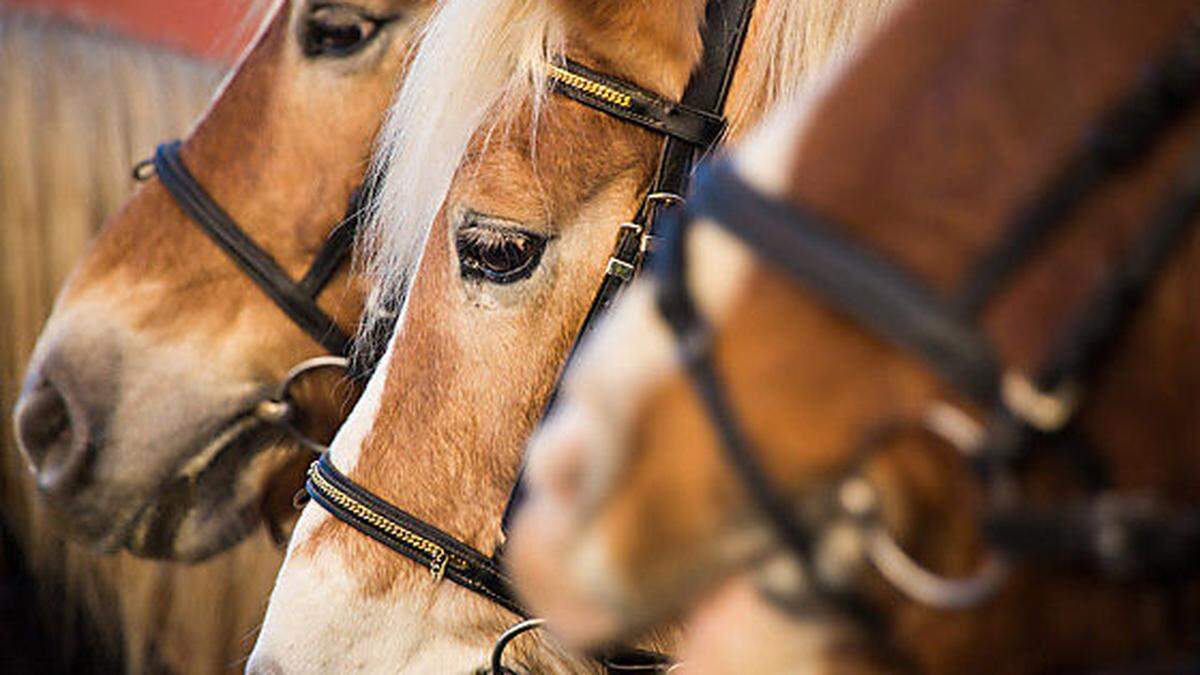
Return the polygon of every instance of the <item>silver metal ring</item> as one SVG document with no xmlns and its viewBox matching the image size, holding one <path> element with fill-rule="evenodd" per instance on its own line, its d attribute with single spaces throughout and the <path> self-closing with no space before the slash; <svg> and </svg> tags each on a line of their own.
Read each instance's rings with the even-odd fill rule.
<svg viewBox="0 0 1200 675">
<path fill-rule="evenodd" d="M 153 158 L 148 158 L 140 161 L 135 164 L 131 171 L 132 178 L 136 181 L 141 182 L 147 181 L 155 175 L 155 166 Z"/>
<path fill-rule="evenodd" d="M 333 368 L 344 370 L 349 369 L 349 361 L 346 357 L 330 355 L 325 355 L 304 360 L 289 370 L 277 389 L 274 399 L 278 401 L 285 401 L 290 395 L 290 387 L 302 376 L 317 370 Z"/>
<path fill-rule="evenodd" d="M 516 637 L 539 628 L 545 624 L 546 620 L 541 618 L 531 618 L 518 623 L 505 630 L 496 641 L 492 649 L 490 661 L 490 675 L 504 675 L 506 671 L 502 662 L 504 652 L 507 647 Z"/>
<path fill-rule="evenodd" d="M 901 593 L 912 600 L 937 609 L 952 610 L 970 609 L 989 599 L 997 593 L 1009 576 L 1009 567 L 1007 561 L 996 553 L 990 553 L 975 573 L 965 577 L 952 578 L 933 573 L 908 555 L 884 528 L 877 527 L 867 534 L 867 556 L 882 576 Z"/>
<path fill-rule="evenodd" d="M 325 355 L 304 360 L 289 370 L 277 388 L 274 396 L 260 402 L 255 411 L 255 416 L 264 421 L 285 430 L 304 447 L 318 455 L 327 450 L 327 446 L 314 440 L 292 424 L 295 414 L 295 406 L 290 391 L 296 381 L 305 375 L 318 370 L 327 369 L 335 369 L 348 370 L 350 361 L 342 356 Z"/>
</svg>

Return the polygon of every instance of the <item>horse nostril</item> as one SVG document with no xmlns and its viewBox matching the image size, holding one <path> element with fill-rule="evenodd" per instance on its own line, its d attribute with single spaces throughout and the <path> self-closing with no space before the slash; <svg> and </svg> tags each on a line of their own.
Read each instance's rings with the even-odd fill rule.
<svg viewBox="0 0 1200 675">
<path fill-rule="evenodd" d="M 18 402 L 15 418 L 18 443 L 36 474 L 39 487 L 48 492 L 60 493 L 70 490 L 80 477 L 88 452 L 87 427 L 81 416 L 74 412 L 66 393 L 48 379 L 38 376 L 25 390 Z"/>
</svg>

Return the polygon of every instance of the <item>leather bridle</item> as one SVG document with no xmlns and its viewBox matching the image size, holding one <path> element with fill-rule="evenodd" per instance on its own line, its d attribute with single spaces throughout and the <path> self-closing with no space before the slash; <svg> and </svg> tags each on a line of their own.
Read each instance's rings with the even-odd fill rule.
<svg viewBox="0 0 1200 675">
<path fill-rule="evenodd" d="M 353 193 L 345 215 L 333 229 L 315 256 L 309 268 L 298 281 L 293 280 L 272 255 L 262 248 L 212 196 L 188 169 L 181 156 L 181 141 L 174 140 L 159 145 L 152 157 L 136 164 L 132 172 L 135 180 L 144 181 L 156 176 L 182 212 L 231 259 L 244 274 L 259 287 L 290 320 L 327 351 L 328 355 L 307 359 L 291 369 L 272 396 L 263 399 L 255 408 L 255 416 L 262 421 L 287 430 L 306 448 L 320 452 L 324 447 L 310 438 L 295 425 L 297 413 L 290 391 L 295 381 L 309 373 L 324 369 L 349 369 L 352 340 L 318 304 L 316 299 L 338 270 L 349 262 L 356 232 L 363 218 L 368 196 L 366 187 L 359 187 Z"/>
<path fill-rule="evenodd" d="M 348 356 L 351 339 L 315 301 L 335 273 L 349 258 L 361 211 L 360 192 L 356 191 L 346 215 L 320 248 L 308 270 L 299 281 L 294 281 L 272 256 L 258 245 L 212 197 L 190 172 L 180 157 L 181 142 L 177 140 L 159 145 L 152 159 L 139 163 L 134 170 L 134 176 L 140 180 L 148 179 L 150 167 L 183 212 L 300 328 L 333 355 Z"/>
<path fill-rule="evenodd" d="M 646 255 L 654 222 L 660 211 L 683 202 L 697 157 L 709 151 L 725 133 L 724 105 L 749 22 L 754 0 L 709 0 L 702 34 L 704 52 L 678 103 L 635 84 L 597 72 L 567 58 L 546 64 L 548 78 L 555 92 L 589 107 L 664 136 L 658 168 L 633 218 L 619 228 L 616 242 L 598 290 L 577 335 L 576 344 L 636 274 Z M 311 465 L 306 489 L 311 498 L 335 517 L 417 563 L 426 566 L 435 580 L 447 579 L 522 617 L 528 616 L 514 594 L 501 562 L 502 550 L 487 555 L 438 528 L 387 502 L 338 471 L 327 453 Z M 667 656 L 651 652 L 625 649 L 599 657 L 609 672 L 640 672 L 665 671 L 673 665 Z M 497 643 L 493 672 L 498 672 L 503 647 L 518 633 L 541 624 L 524 622 Z M 522 499 L 522 482 L 519 477 L 505 509 L 502 530 L 507 531 L 508 518 Z"/>
<path fill-rule="evenodd" d="M 803 572 L 805 598 L 861 599 L 850 580 L 822 578 L 825 537 L 833 524 L 851 523 L 864 536 L 863 556 L 840 567 L 869 564 L 909 599 L 947 610 L 977 606 L 1002 588 L 1007 575 L 1006 560 L 1017 558 L 1083 568 L 1109 579 L 1188 579 L 1200 572 L 1200 507 L 1169 508 L 1150 497 L 1115 493 L 1103 458 L 1088 444 L 1077 422 L 1090 385 L 1128 328 L 1162 268 L 1194 228 L 1200 209 L 1200 143 L 1191 149 L 1146 228 L 1052 344 L 1048 357 L 1034 377 L 1007 370 L 978 323 L 978 315 L 1045 239 L 1099 189 L 1150 153 L 1195 110 L 1200 94 L 1200 26 L 1192 22 L 1185 35 L 1088 134 L 1055 175 L 1011 220 L 1005 239 L 976 263 L 958 294 L 948 299 L 863 245 L 842 236 L 843 226 L 811 209 L 761 194 L 743 181 L 729 158 L 718 158 L 699 170 L 687 209 L 674 212 L 660 223 L 662 239 L 653 268 L 659 311 L 674 334 L 685 370 L 717 435 L 724 455 L 755 507 Z M 956 391 L 990 414 L 984 424 L 976 423 L 964 412 L 949 408 L 954 423 L 934 430 L 960 450 L 984 488 L 983 534 L 990 552 L 976 575 L 960 578 L 940 577 L 908 557 L 882 526 L 877 491 L 865 476 L 861 462 L 875 450 L 869 442 L 842 479 L 834 480 L 823 508 L 799 508 L 764 468 L 713 363 L 711 329 L 698 311 L 686 283 L 686 237 L 692 223 L 699 218 L 718 225 L 835 310 L 896 347 L 916 355 Z M 1075 468 L 1091 497 L 1050 507 L 1030 505 L 1021 499 L 1021 470 L 1045 452 L 1056 452 Z"/>
</svg>

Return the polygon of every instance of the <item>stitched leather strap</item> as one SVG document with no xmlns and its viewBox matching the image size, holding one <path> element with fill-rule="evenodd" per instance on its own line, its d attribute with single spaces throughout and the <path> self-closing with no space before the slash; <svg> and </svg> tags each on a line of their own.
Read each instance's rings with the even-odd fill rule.
<svg viewBox="0 0 1200 675">
<path fill-rule="evenodd" d="M 526 615 L 512 593 L 509 582 L 495 561 L 443 531 L 396 507 L 352 481 L 333 466 L 327 452 L 310 466 L 306 490 L 313 499 L 335 517 L 400 554 L 428 568 L 435 581 L 445 578 L 467 589 L 480 594 L 522 617 Z"/>
<path fill-rule="evenodd" d="M 751 0 L 710 0 L 706 7 L 706 21 L 702 33 L 704 51 L 677 107 L 689 111 L 703 112 L 705 119 L 721 119 L 720 131 L 703 145 L 671 135 L 664 142 L 657 170 L 645 198 L 631 221 L 620 228 L 611 258 L 565 363 L 570 363 L 580 343 L 632 279 L 641 266 L 655 218 L 660 208 L 675 205 L 670 196 L 682 198 L 686 195 L 696 157 L 710 150 L 720 139 L 725 130 L 723 112 L 739 55 L 745 40 L 755 2 Z M 502 528 L 506 533 L 524 496 L 523 468 L 511 493 L 502 518 Z M 546 412 L 552 408 L 558 392 L 557 384 L 546 405 Z M 597 105 L 596 109 L 616 115 L 606 107 Z"/>
<path fill-rule="evenodd" d="M 313 266 L 299 283 L 293 281 L 273 257 L 254 242 L 210 195 L 188 170 L 180 155 L 181 141 L 175 140 L 158 146 L 152 161 L 157 176 L 182 211 L 231 258 L 246 275 L 298 326 L 331 353 L 345 356 L 349 350 L 350 338 L 315 301 L 316 296 L 349 254 L 358 218 L 352 217 L 336 229 L 318 254 Z"/>
<path fill-rule="evenodd" d="M 720 138 L 725 128 L 725 119 L 718 114 L 671 101 L 655 93 L 628 82 L 599 73 L 569 59 L 563 59 L 549 66 L 549 77 L 556 91 L 583 104 L 660 134 L 674 138 L 701 149 L 708 148 Z"/>
</svg>

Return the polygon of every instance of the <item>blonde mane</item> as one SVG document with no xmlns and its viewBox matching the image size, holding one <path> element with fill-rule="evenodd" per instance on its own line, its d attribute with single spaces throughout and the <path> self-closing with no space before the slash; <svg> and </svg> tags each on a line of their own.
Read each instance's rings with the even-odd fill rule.
<svg viewBox="0 0 1200 675">
<path fill-rule="evenodd" d="M 4 259 L 0 289 L 0 399 L 6 416 L 14 404 L 26 362 L 60 284 L 104 219 L 131 193 L 130 165 L 149 154 L 157 142 L 185 133 L 217 88 L 222 67 L 0 7 L 0 254 Z M 249 631 L 256 625 L 268 588 L 249 588 L 242 570 L 277 563 L 280 556 L 264 535 L 204 565 L 184 566 L 136 559 L 129 555 L 99 556 L 54 537 L 46 514 L 38 508 L 27 470 L 16 450 L 10 424 L 4 424 L 0 449 L 3 453 L 0 495 L 3 523 L 12 529 L 29 571 L 38 579 L 41 602 L 29 615 L 41 614 L 63 669 L 113 669 L 102 660 L 122 655 L 126 672 L 217 673 L 239 668 Z M 100 644 L 80 644 L 71 629 L 82 621 L 98 629 Z M 81 647 L 103 663 L 80 663 L 74 655 Z"/>
<path fill-rule="evenodd" d="M 367 227 L 360 236 L 359 251 L 373 286 L 359 339 L 388 339 L 372 327 L 383 318 L 377 308 L 394 307 L 418 263 L 428 230 L 440 208 L 471 139 L 479 128 L 489 129 L 485 116 L 510 96 L 542 91 L 543 65 L 547 54 L 561 39 L 543 0 L 451 0 L 442 5 L 426 28 L 409 70 L 377 140 L 372 170 L 377 188 Z"/>
<path fill-rule="evenodd" d="M 533 100 L 532 115 L 537 115 L 547 91 L 545 61 L 561 52 L 565 31 L 554 5 L 556 0 L 447 0 L 429 25 L 378 139 L 373 166 L 376 190 L 373 210 L 359 242 L 359 252 L 373 287 L 358 346 L 368 352 L 380 350 L 376 341 L 389 337 L 377 328 L 386 315 L 378 308 L 394 308 L 418 265 L 429 228 L 440 209 L 473 135 L 479 130 L 488 138 L 502 131 L 486 120 L 505 117 L 496 113 L 511 104 Z M 760 0 L 740 70 L 739 82 L 753 83 L 754 91 L 741 97 L 736 83 L 729 113 L 734 133 L 749 125 L 776 102 L 789 99 L 827 64 L 849 50 L 851 32 L 862 25 L 872 25 L 893 0 Z"/>
</svg>

